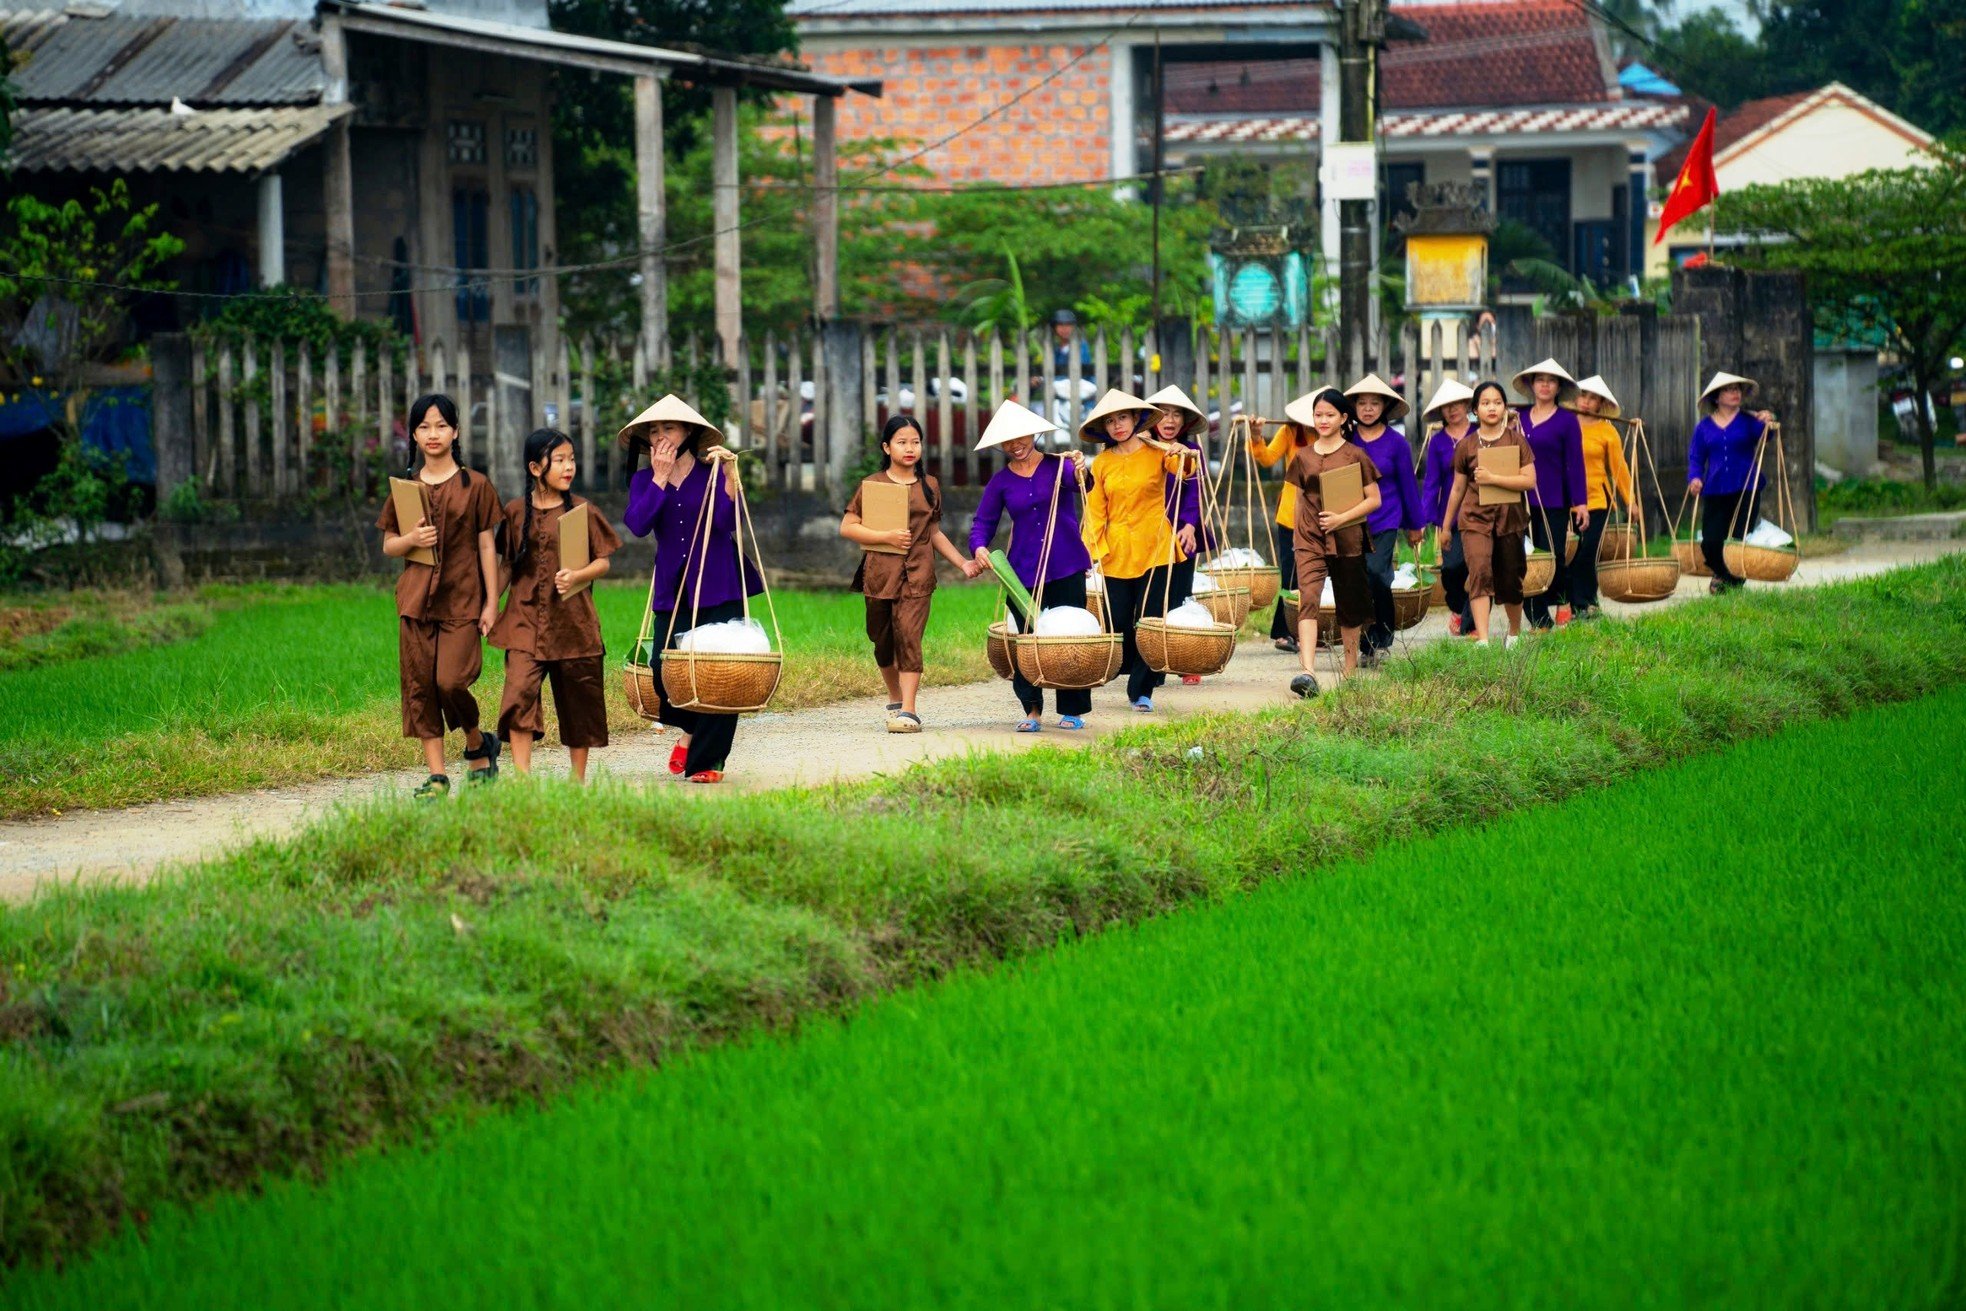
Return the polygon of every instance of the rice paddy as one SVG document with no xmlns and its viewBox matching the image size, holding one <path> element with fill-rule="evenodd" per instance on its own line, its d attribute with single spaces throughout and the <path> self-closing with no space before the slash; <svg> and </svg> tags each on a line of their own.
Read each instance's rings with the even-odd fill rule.
<svg viewBox="0 0 1966 1311">
<path fill-rule="evenodd" d="M 65 1275 L 28 1273 L 9 1290 L 22 1307 L 1126 1306 L 1956 1306 L 1966 1289 L 1960 1238 L 1966 1222 L 1966 830 L 1942 819 L 1965 800 L 1966 691 L 1801 728 L 1481 827 L 1408 842 L 1231 900 L 871 1003 L 845 1022 L 691 1056 L 665 1071 L 596 1085 L 547 1109 L 495 1116 L 411 1151 L 356 1161 L 322 1186 L 291 1184 L 157 1217 L 147 1241 L 120 1240 Z"/>
</svg>

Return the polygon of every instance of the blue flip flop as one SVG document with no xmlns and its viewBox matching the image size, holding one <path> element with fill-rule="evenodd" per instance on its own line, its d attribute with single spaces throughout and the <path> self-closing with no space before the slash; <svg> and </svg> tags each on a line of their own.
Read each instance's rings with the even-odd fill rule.
<svg viewBox="0 0 1966 1311">
<path fill-rule="evenodd" d="M 1042 728 L 1041 721 L 1034 717 L 1021 720 L 1014 730 L 1018 733 L 1039 733 Z"/>
<path fill-rule="evenodd" d="M 1086 726 L 1084 719 L 1080 716 L 1074 715 L 1066 715 L 1059 718 L 1059 727 L 1071 731 L 1077 731 L 1084 730 Z"/>
</svg>

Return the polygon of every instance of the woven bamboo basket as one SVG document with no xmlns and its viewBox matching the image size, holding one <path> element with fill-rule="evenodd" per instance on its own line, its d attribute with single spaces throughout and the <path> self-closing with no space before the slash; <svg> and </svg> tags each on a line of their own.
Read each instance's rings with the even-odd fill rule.
<svg viewBox="0 0 1966 1311">
<path fill-rule="evenodd" d="M 633 663 L 632 658 L 622 669 L 623 689 L 630 709 L 642 720 L 653 723 L 659 722 L 660 709 L 659 694 L 654 670 L 650 665 Z"/>
<path fill-rule="evenodd" d="M 1637 558 L 1599 562 L 1599 588 L 1605 598 L 1623 603 L 1639 603 L 1661 600 L 1673 595 L 1680 576 L 1680 567 L 1676 560 L 1665 558 Z"/>
<path fill-rule="evenodd" d="M 1113 626 L 1106 602 L 1106 596 L 1103 590 L 1092 590 L 1088 589 L 1085 608 L 1098 619 L 1102 628 L 1110 630 Z"/>
<path fill-rule="evenodd" d="M 1443 583 L 1437 577 L 1428 590 L 1428 602 L 1429 608 L 1446 606 L 1446 595 Z"/>
<path fill-rule="evenodd" d="M 1285 626 L 1294 641 L 1299 620 L 1299 607 L 1298 594 L 1292 590 L 1279 593 L 1278 604 L 1281 608 Z"/>
<path fill-rule="evenodd" d="M 1643 545 L 1629 524 L 1607 525 L 1600 540 L 1597 559 L 1601 562 L 1630 559 L 1642 555 Z"/>
<path fill-rule="evenodd" d="M 1236 587 L 1232 588 L 1217 588 L 1213 590 L 1195 593 L 1192 599 L 1209 610 L 1216 622 L 1226 624 L 1233 628 L 1240 628 L 1253 608 L 1252 596 L 1248 588 Z"/>
<path fill-rule="evenodd" d="M 1040 688 L 1063 689 L 1087 689 L 1103 685 L 1119 674 L 1123 659 L 1121 636 L 1115 632 L 1081 636 L 1039 636 L 1032 634 L 1016 634 L 1009 639 L 1018 670 L 1027 681 Z"/>
<path fill-rule="evenodd" d="M 1138 621 L 1135 631 L 1136 647 L 1143 661 L 1155 672 L 1186 676 L 1214 675 L 1226 667 L 1234 653 L 1237 633 L 1232 626 L 1220 625 L 1212 629 L 1195 629 L 1168 625 L 1163 618 L 1147 617 Z"/>
<path fill-rule="evenodd" d="M 1799 551 L 1793 547 L 1777 548 L 1749 546 L 1739 540 L 1728 540 L 1723 547 L 1723 558 L 1729 570 L 1741 577 L 1754 581 L 1783 582 L 1793 576 L 1799 565 Z"/>
<path fill-rule="evenodd" d="M 1574 561 L 1579 545 L 1580 538 L 1572 531 L 1566 537 L 1565 560 L 1566 565 Z"/>
<path fill-rule="evenodd" d="M 991 667 L 998 677 L 1005 680 L 1012 679 L 1014 669 L 1010 647 L 1009 627 L 1006 621 L 999 621 L 989 625 L 986 638 L 986 656 Z"/>
<path fill-rule="evenodd" d="M 1335 606 L 1328 607 L 1320 606 L 1317 611 L 1317 619 L 1320 645 L 1334 649 L 1342 647 L 1342 635 L 1340 630 Z"/>
<path fill-rule="evenodd" d="M 1394 630 L 1405 630 L 1415 627 L 1423 621 L 1430 607 L 1431 591 L 1430 587 L 1416 587 L 1408 589 L 1393 589 L 1394 609 Z"/>
<path fill-rule="evenodd" d="M 1682 577 L 1711 577 L 1711 572 L 1706 563 L 1700 544 L 1697 540 L 1675 540 L 1672 544 L 1673 557 L 1679 567 Z"/>
<path fill-rule="evenodd" d="M 1220 589 L 1246 588 L 1250 591 L 1252 608 L 1260 608 L 1274 601 L 1280 589 L 1280 573 L 1276 566 L 1235 567 L 1210 570 L 1209 575 Z"/>
<path fill-rule="evenodd" d="M 672 706 L 712 713 L 752 713 L 766 708 L 778 684 L 782 670 L 782 653 L 697 653 L 685 650 L 667 653 L 661 663 L 664 688 Z"/>
<path fill-rule="evenodd" d="M 1552 552 L 1537 550 L 1528 554 L 1522 591 L 1525 598 L 1539 596 L 1549 589 L 1555 578 L 1555 561 Z"/>
</svg>

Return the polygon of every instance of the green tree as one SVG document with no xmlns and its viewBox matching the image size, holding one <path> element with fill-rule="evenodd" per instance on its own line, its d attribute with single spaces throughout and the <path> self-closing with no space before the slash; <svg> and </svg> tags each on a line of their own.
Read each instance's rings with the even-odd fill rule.
<svg viewBox="0 0 1966 1311">
<path fill-rule="evenodd" d="M 1929 131 L 1939 135 L 1966 129 L 1966 7 L 1957 0 L 1754 0 L 1767 67 L 1775 71 L 1775 91 L 1812 89 L 1832 80 L 1841 81 Z"/>
<path fill-rule="evenodd" d="M 1715 230 L 1760 238 L 1734 258 L 1746 266 L 1801 270 L 1808 276 L 1811 299 L 1822 310 L 1884 331 L 1913 379 L 1921 403 L 1916 407 L 1926 486 L 1936 486 L 1935 435 L 1926 400 L 1966 340 L 1966 133 L 1941 142 L 1931 167 L 1870 171 L 1843 179 L 1800 179 L 1777 185 L 1755 185 L 1721 196 L 1715 208 Z"/>
<path fill-rule="evenodd" d="M 1747 101 L 1770 94 L 1777 84 L 1779 69 L 1769 59 L 1760 42 L 1743 34 L 1728 14 L 1713 8 L 1692 13 L 1674 25 L 1658 25 L 1652 44 L 1641 57 L 1654 64 L 1686 92 L 1713 102 L 1724 112 Z"/>
</svg>

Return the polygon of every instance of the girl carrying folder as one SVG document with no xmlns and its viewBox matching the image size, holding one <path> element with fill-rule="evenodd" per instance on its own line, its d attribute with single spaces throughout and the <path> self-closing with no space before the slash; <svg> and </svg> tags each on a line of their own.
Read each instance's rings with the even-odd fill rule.
<svg viewBox="0 0 1966 1311">
<path fill-rule="evenodd" d="M 1440 528 L 1440 541 L 1444 543 L 1458 530 L 1460 547 L 1467 566 L 1467 591 L 1479 642 L 1487 643 L 1493 602 L 1500 599 L 1508 613 L 1509 633 L 1504 646 L 1514 647 L 1520 635 L 1523 611 L 1523 582 L 1528 562 L 1523 537 L 1528 526 L 1522 498 L 1537 485 L 1533 453 L 1499 383 L 1490 380 L 1477 385 L 1473 396 L 1478 425 L 1457 444 L 1453 462 L 1454 477 Z"/>
<path fill-rule="evenodd" d="M 505 650 L 505 673 L 498 724 L 499 737 L 510 745 L 515 769 L 529 774 L 533 744 L 544 735 L 541 686 L 550 680 L 562 744 L 568 748 L 573 778 L 585 781 L 590 749 L 609 745 L 603 664 L 604 644 L 589 584 L 606 575 L 619 539 L 596 505 L 570 492 L 577 469 L 573 442 L 565 433 L 542 427 L 526 437 L 522 458 L 529 477 L 527 493 L 504 506 L 507 603 L 490 635 L 491 644 Z M 572 568 L 562 557 L 562 541 L 567 525 L 584 534 L 586 563 Z"/>
<path fill-rule="evenodd" d="M 1372 602 L 1366 571 L 1367 532 L 1364 522 L 1380 507 L 1379 470 L 1369 455 L 1345 435 L 1351 412 L 1347 397 L 1335 388 L 1326 387 L 1291 402 L 1284 410 L 1291 422 L 1316 436 L 1294 454 L 1284 479 L 1296 491 L 1293 546 L 1299 595 L 1299 655 L 1302 672 L 1292 679 L 1290 691 L 1305 699 L 1319 694 L 1314 662 L 1318 644 L 1318 609 L 1325 580 L 1330 579 L 1343 647 L 1343 673 L 1348 676 L 1357 669 L 1361 629 L 1372 620 Z"/>
</svg>

